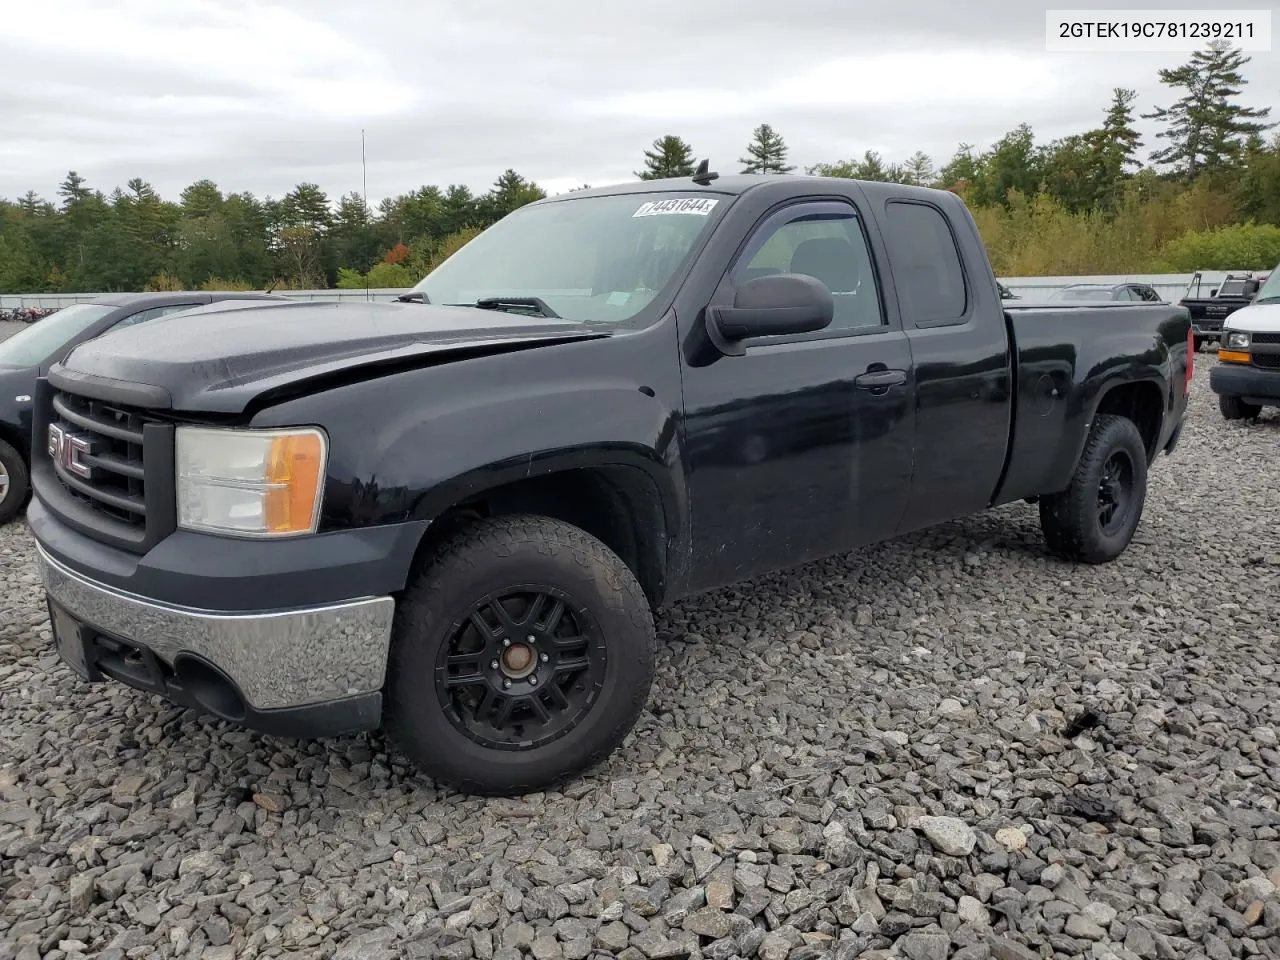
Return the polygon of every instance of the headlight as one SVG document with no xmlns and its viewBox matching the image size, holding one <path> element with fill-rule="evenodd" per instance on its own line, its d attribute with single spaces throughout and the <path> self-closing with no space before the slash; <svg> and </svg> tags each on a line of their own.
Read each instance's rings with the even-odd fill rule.
<svg viewBox="0 0 1280 960">
<path fill-rule="evenodd" d="M 1227 332 L 1225 347 L 1229 349 L 1248 350 L 1251 342 L 1250 334 L 1247 332 Z"/>
<path fill-rule="evenodd" d="M 178 524 L 180 528 L 250 537 L 277 537 L 313 533 L 317 529 L 327 455 L 327 436 L 316 428 L 245 430 L 180 426 L 176 432 L 176 459 Z"/>
</svg>

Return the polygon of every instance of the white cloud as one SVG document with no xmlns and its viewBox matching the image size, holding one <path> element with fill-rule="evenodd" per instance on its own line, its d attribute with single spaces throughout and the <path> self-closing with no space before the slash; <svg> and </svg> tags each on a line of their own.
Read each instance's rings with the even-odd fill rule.
<svg viewBox="0 0 1280 960">
<path fill-rule="evenodd" d="M 0 141 L 0 197 L 36 190 L 49 197 L 70 168 L 106 192 L 138 175 L 170 198 L 195 179 L 209 176 L 226 189 L 279 196 L 300 181 L 315 181 L 333 196 L 360 187 L 360 128 L 367 129 L 371 200 L 429 183 L 463 183 L 482 191 L 508 166 L 553 190 L 632 178 L 650 141 L 668 132 L 684 136 L 723 173 L 733 170 L 754 125 L 767 120 L 787 139 L 796 166 L 857 156 L 872 148 L 897 161 L 922 148 L 942 163 L 962 140 L 984 146 L 1024 120 L 1042 141 L 1097 124 L 1114 85 L 1137 87 L 1143 112 L 1176 96 L 1157 82 L 1156 69 L 1181 62 L 1177 55 L 1050 55 L 1044 51 L 1043 11 L 1018 0 L 920 0 L 913 7 L 850 5 L 844 0 L 794 0 L 783 6 L 761 0 L 653 0 L 640 9 L 572 0 L 517 4 L 504 0 L 365 0 L 180 0 L 10 0 L 0 30 L 0 106 L 6 137 Z M 1246 67 L 1253 103 L 1276 102 L 1280 60 L 1260 54 Z"/>
</svg>

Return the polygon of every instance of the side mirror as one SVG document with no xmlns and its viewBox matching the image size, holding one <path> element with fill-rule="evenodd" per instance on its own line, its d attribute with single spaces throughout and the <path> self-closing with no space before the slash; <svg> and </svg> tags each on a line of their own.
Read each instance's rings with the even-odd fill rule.
<svg viewBox="0 0 1280 960">
<path fill-rule="evenodd" d="M 832 293 L 822 282 L 811 276 L 800 274 L 773 274 L 748 281 L 738 288 L 732 307 L 712 307 L 708 309 L 709 330 L 719 346 L 727 352 L 741 354 L 745 350 L 736 342 L 753 337 L 785 335 L 816 331 L 826 328 L 834 317 L 834 303 Z"/>
<path fill-rule="evenodd" d="M 1248 298 L 1252 298 L 1256 296 L 1261 286 L 1261 282 L 1255 278 L 1245 281 L 1243 293 L 1244 297 Z"/>
</svg>

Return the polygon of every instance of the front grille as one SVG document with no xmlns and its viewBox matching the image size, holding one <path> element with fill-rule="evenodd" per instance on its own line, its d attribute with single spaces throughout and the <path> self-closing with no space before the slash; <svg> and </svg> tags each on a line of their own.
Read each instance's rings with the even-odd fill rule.
<svg viewBox="0 0 1280 960">
<path fill-rule="evenodd" d="M 63 432 L 64 443 L 80 445 L 74 452 L 77 466 L 89 472 L 87 477 L 74 472 L 65 456 L 54 459 L 54 467 L 60 481 L 77 500 L 123 524 L 144 528 L 147 514 L 145 478 L 144 424 L 149 420 L 137 411 L 63 392 L 53 394 L 51 422 Z"/>
<path fill-rule="evenodd" d="M 1266 332 L 1262 333 L 1255 333 L 1251 334 L 1251 343 L 1274 344 L 1280 344 L 1280 332 Z"/>
<path fill-rule="evenodd" d="M 1280 353 L 1269 354 L 1252 353 L 1252 360 L 1254 366 L 1263 368 L 1272 369 L 1280 369 Z"/>
<path fill-rule="evenodd" d="M 48 507 L 83 533 L 122 548 L 143 552 L 174 530 L 173 424 L 147 410 L 59 389 L 44 381 L 38 386 L 37 411 L 38 445 L 33 463 L 33 477 Z"/>
</svg>

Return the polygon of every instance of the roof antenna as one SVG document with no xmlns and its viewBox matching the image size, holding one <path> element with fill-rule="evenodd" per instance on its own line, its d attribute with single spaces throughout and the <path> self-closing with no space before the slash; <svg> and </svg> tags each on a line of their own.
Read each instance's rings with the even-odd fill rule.
<svg viewBox="0 0 1280 960">
<path fill-rule="evenodd" d="M 707 185 L 719 177 L 718 172 L 710 171 L 709 164 L 709 159 L 703 159 L 700 163 L 693 177 L 693 182 L 702 185 Z"/>
</svg>

